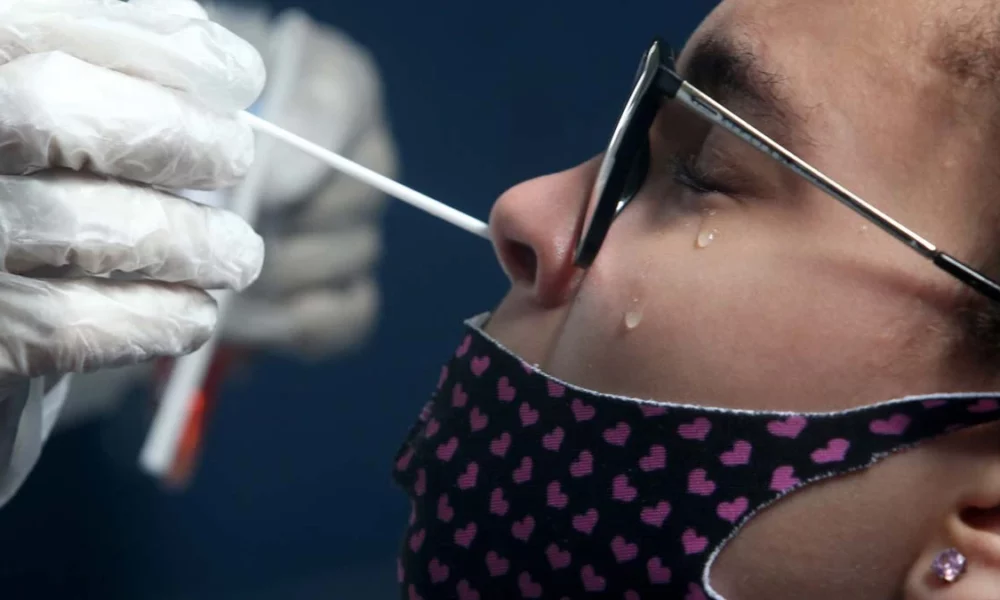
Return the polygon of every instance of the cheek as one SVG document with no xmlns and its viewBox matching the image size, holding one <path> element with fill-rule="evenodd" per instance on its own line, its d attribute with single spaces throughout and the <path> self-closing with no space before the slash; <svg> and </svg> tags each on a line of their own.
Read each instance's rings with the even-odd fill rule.
<svg viewBox="0 0 1000 600">
<path fill-rule="evenodd" d="M 771 227 L 735 210 L 720 211 L 711 226 L 719 232 L 711 244 L 701 250 L 695 246 L 702 219 L 694 218 L 690 226 L 680 222 L 662 232 L 642 232 L 641 210 L 617 225 L 580 289 L 559 336 L 549 367 L 553 374 L 577 384 L 610 393 L 664 400 L 749 408 L 804 409 L 803 401 L 817 386 L 825 386 L 841 402 L 856 403 L 858 397 L 847 384 L 864 382 L 869 372 L 885 374 L 892 368 L 894 352 L 887 350 L 904 338 L 897 323 L 898 306 L 887 300 L 877 277 L 865 277 L 858 258 L 835 247 L 822 247 L 822 240 L 791 240 L 779 223 Z"/>
<path fill-rule="evenodd" d="M 897 592 L 914 558 L 914 550 L 932 536 L 947 512 L 952 490 L 962 485 L 961 475 L 970 476 L 969 472 L 945 460 L 935 449 L 938 445 L 920 448 L 894 456 L 864 471 L 814 484 L 792 494 L 755 516 L 723 551 L 712 571 L 712 578 L 718 591 L 727 598 L 810 598 L 817 600 L 852 598 L 898 598 Z M 926 488 L 927 481 L 937 482 L 932 491 Z"/>
</svg>

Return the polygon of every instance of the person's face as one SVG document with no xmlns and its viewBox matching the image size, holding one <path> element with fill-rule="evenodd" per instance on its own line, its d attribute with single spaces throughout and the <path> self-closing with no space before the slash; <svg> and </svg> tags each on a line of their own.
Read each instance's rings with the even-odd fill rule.
<svg viewBox="0 0 1000 600">
<path fill-rule="evenodd" d="M 598 160 L 514 186 L 495 203 L 490 230 L 513 287 L 489 320 L 487 331 L 527 361 L 564 380 L 599 391 L 643 398 L 726 407 L 804 411 L 835 410 L 917 393 L 976 391 L 992 383 L 968 368 L 955 348 L 959 333 L 952 315 L 960 287 L 903 245 L 742 142 L 666 104 L 650 131 L 651 165 L 644 188 L 616 220 L 592 266 L 584 273 L 572 265 L 578 220 L 596 176 Z M 801 0 L 726 0 L 702 23 L 677 61 L 680 73 L 758 128 L 785 141 L 794 152 L 911 229 L 958 257 L 969 259 L 982 244 L 983 186 L 989 166 L 980 156 L 991 151 L 967 89 L 956 90 L 933 59 L 938 33 L 954 7 L 928 0 L 837 1 Z M 945 451 L 934 445 L 890 460 L 862 475 L 805 490 L 754 520 L 723 555 L 715 571 L 716 588 L 731 598 L 781 597 L 844 598 L 886 598 L 895 593 L 917 559 L 951 544 L 946 515 L 959 512 L 952 494 L 925 493 L 928 481 L 963 483 L 949 461 L 929 458 Z M 750 57 L 787 107 L 779 113 L 737 95 L 717 94 L 710 74 L 687 72 L 698 63 L 691 50 L 710 37 L 729 41 Z M 713 193 L 690 188 L 674 166 L 677 159 L 708 175 Z M 946 442 L 975 446 L 977 433 Z M 926 584 L 919 572 L 907 592 Z"/>
</svg>

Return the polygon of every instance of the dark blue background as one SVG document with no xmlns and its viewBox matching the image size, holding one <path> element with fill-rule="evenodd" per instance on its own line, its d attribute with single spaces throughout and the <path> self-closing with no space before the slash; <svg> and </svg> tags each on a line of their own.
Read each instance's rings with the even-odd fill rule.
<svg viewBox="0 0 1000 600">
<path fill-rule="evenodd" d="M 390 464 L 396 447 L 435 383 L 439 367 L 458 340 L 461 319 L 491 307 L 506 289 L 488 244 L 398 203 L 387 214 L 388 253 L 380 274 L 385 298 L 381 327 L 372 342 L 354 357 L 310 367 L 275 358 L 258 359 L 249 380 L 232 381 L 213 419 L 204 459 L 192 488 L 182 495 L 166 494 L 138 472 L 135 461 L 142 434 L 143 404 L 137 398 L 111 420 L 56 436 L 23 491 L 0 514 L 0 596 L 7 598 L 151 598 L 164 600 L 213 598 L 391 598 L 395 592 L 395 549 L 408 510 L 403 497 L 390 483 Z M 516 0 L 500 3 L 391 2 L 317 2 L 294 2 L 344 30 L 372 51 L 383 72 L 391 121 L 402 154 L 404 183 L 485 219 L 494 197 L 519 180 L 574 165 L 601 150 L 627 93 L 639 56 L 653 35 L 662 35 L 677 46 L 715 2 L 551 2 Z"/>
</svg>

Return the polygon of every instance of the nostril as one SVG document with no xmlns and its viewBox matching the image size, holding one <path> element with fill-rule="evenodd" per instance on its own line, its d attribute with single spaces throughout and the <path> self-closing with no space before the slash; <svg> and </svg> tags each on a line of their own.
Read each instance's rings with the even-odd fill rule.
<svg viewBox="0 0 1000 600">
<path fill-rule="evenodd" d="M 506 253 L 508 257 L 510 269 L 510 276 L 516 281 L 520 280 L 528 283 L 533 284 L 536 278 L 537 262 L 537 256 L 535 252 L 529 245 L 513 241 L 509 241 L 506 246 Z"/>
</svg>

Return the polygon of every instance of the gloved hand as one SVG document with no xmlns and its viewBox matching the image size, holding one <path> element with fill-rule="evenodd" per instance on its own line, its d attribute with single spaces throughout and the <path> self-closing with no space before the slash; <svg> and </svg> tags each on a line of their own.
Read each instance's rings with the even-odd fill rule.
<svg viewBox="0 0 1000 600">
<path fill-rule="evenodd" d="M 274 143 L 266 159 L 253 166 L 265 170 L 260 200 L 263 209 L 256 224 L 269 249 L 259 281 L 236 299 L 223 325 L 223 342 L 265 348 L 290 350 L 300 357 L 324 358 L 357 347 L 373 329 L 380 305 L 375 271 L 381 252 L 381 222 L 385 200 L 384 194 L 337 172 L 290 146 Z M 204 3 L 211 18 L 259 48 L 271 75 L 266 89 L 255 109 L 263 118 L 388 176 L 397 176 L 396 152 L 382 108 L 383 101 L 379 74 L 369 53 L 337 31 L 314 21 L 298 10 L 287 10 L 272 20 L 266 7 L 216 2 Z"/>
<path fill-rule="evenodd" d="M 380 305 L 375 270 L 381 251 L 381 220 L 386 199 L 382 193 L 332 170 L 290 146 L 273 144 L 265 161 L 256 162 L 251 169 L 265 169 L 260 199 L 263 210 L 257 223 L 268 248 L 263 271 L 255 285 L 234 300 L 222 325 L 222 343 L 259 348 L 291 350 L 298 358 L 324 358 L 356 347 L 373 329 Z M 382 109 L 382 93 L 377 69 L 367 52 L 331 28 L 316 23 L 300 12 L 291 9 L 273 20 L 266 6 L 203 1 L 209 17 L 262 51 L 270 78 L 265 92 L 254 108 L 261 116 L 390 177 L 397 176 L 396 150 Z M 152 380 L 154 372 L 148 363 L 130 367 L 105 370 L 76 378 L 60 424 L 68 428 L 114 410 L 134 385 Z M 190 195 L 203 202 L 224 206 L 227 194 Z"/>
<path fill-rule="evenodd" d="M 253 159 L 253 134 L 234 114 L 254 102 L 264 83 L 264 67 L 258 53 L 240 38 L 204 19 L 204 12 L 190 0 L 8 0 L 0 5 L 0 415 L 0 476 L 28 438 L 48 435 L 46 431 L 17 430 L 29 378 L 137 363 L 158 356 L 174 356 L 193 351 L 209 337 L 216 324 L 216 304 L 203 290 L 220 288 L 243 289 L 257 278 L 263 261 L 263 243 L 247 224 L 226 211 L 201 206 L 162 190 L 170 188 L 212 189 L 234 184 L 245 174 Z M 125 272 L 129 281 L 107 277 Z M 0 484 L 0 501 L 7 494 Z"/>
</svg>

